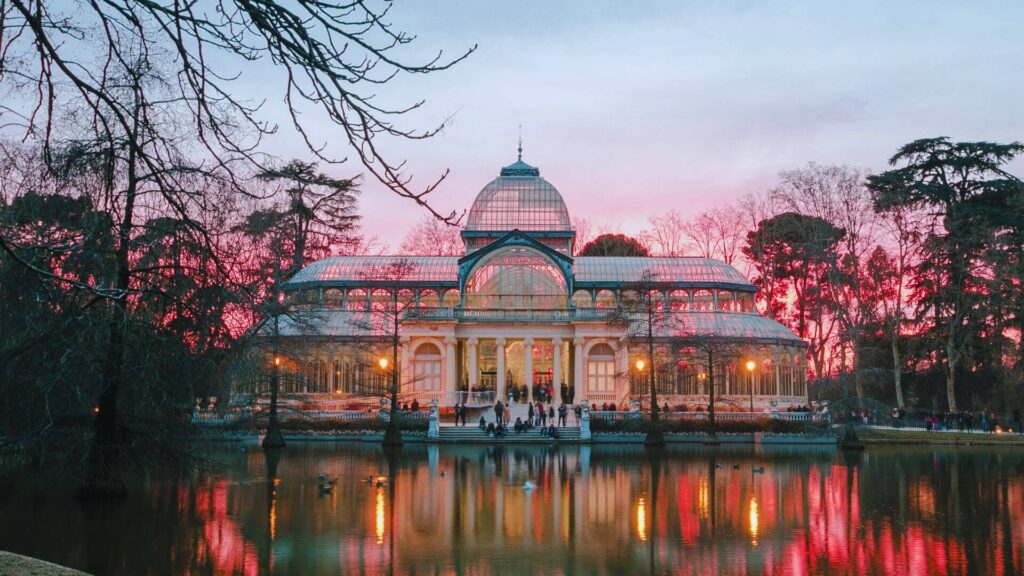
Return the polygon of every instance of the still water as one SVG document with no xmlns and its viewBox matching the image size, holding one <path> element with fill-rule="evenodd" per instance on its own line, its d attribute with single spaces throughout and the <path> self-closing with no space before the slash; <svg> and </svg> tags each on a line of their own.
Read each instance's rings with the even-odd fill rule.
<svg viewBox="0 0 1024 576">
<path fill-rule="evenodd" d="M 830 448 L 673 448 L 653 454 L 638 447 L 445 447 L 408 445 L 398 456 L 371 445 L 294 443 L 277 459 L 237 445 L 217 446 L 213 465 L 190 474 L 134 481 L 127 501 L 117 504 L 80 506 L 67 489 L 23 477 L 0 487 L 0 547 L 102 575 L 411 574 L 615 574 L 1021 574 L 1024 567 L 1024 452 L 1019 449 L 874 449 L 851 457 Z M 320 472 L 339 479 L 336 487 L 326 494 L 317 485 Z"/>
</svg>

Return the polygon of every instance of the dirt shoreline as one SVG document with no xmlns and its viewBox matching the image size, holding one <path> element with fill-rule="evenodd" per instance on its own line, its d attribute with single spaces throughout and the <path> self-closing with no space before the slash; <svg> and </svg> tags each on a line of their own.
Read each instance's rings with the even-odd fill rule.
<svg viewBox="0 0 1024 576">
<path fill-rule="evenodd" d="M 8 552 L 0 551 L 0 576 L 90 576 L 83 572 L 44 561 Z"/>
</svg>

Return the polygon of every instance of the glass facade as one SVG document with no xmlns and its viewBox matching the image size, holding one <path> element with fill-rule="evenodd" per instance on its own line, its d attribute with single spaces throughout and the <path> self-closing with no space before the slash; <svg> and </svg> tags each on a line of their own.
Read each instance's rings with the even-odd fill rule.
<svg viewBox="0 0 1024 576">
<path fill-rule="evenodd" d="M 717 394 L 806 399 L 804 344 L 784 326 L 755 312 L 756 287 L 736 269 L 720 261 L 696 257 L 571 257 L 573 234 L 565 205 L 558 191 L 533 167 L 520 161 L 508 166 L 480 192 L 468 215 L 462 234 L 467 247 L 465 257 L 349 256 L 327 258 L 308 265 L 283 286 L 294 312 L 279 318 L 281 336 L 317 343 L 286 375 L 288 391 L 356 395 L 385 390 L 389 373 L 377 367 L 372 347 L 386 349 L 394 339 L 394 317 L 399 317 L 402 363 L 399 367 L 405 392 L 420 398 L 421 405 L 458 393 L 481 393 L 491 398 L 542 394 L 624 405 L 628 397 L 642 402 L 650 377 L 633 369 L 635 359 L 646 358 L 646 351 L 633 340 L 643 315 L 629 316 L 630 302 L 649 302 L 658 322 L 652 333 L 659 343 L 655 357 L 647 364 L 661 393 L 696 404 L 714 380 Z M 727 341 L 732 351 L 718 356 L 714 367 L 691 350 L 679 349 L 680 342 Z M 745 369 L 756 358 L 756 370 Z"/>
</svg>

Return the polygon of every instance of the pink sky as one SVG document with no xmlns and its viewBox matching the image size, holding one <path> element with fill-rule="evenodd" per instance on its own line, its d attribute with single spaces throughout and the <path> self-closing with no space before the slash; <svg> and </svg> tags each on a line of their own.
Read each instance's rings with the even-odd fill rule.
<svg viewBox="0 0 1024 576">
<path fill-rule="evenodd" d="M 380 143 L 395 158 L 407 158 L 409 172 L 424 183 L 450 167 L 452 174 L 432 198 L 439 210 L 467 210 L 477 192 L 515 157 L 517 125 L 523 124 L 525 156 L 563 194 L 571 215 L 631 234 L 639 231 L 649 214 L 674 208 L 686 216 L 771 186 L 777 173 L 812 161 L 881 169 L 898 146 L 916 138 L 944 135 L 959 140 L 1013 141 L 1024 138 L 1022 107 L 1024 46 L 1016 29 L 1024 16 L 1024 4 L 1018 1 L 971 3 L 949 1 L 828 3 L 816 2 L 624 2 L 611 0 L 488 2 L 446 1 L 397 3 L 391 14 L 397 26 L 420 36 L 410 56 L 422 60 L 441 48 L 453 53 L 479 43 L 479 52 L 451 70 L 429 76 L 405 77 L 379 90 L 381 99 L 399 104 L 426 98 L 425 108 L 407 119 L 405 126 L 426 127 L 452 116 L 446 132 L 431 141 Z M 365 230 L 397 249 L 405 230 L 423 214 L 374 182 L 364 183 L 361 207 Z M 282 135 L 273 151 L 281 156 L 302 155 L 299 145 Z M 361 167 L 354 164 L 329 170 L 347 176 Z M 328 144 L 335 137 L 327 126 L 321 136 Z M 1024 174 L 1020 161 L 1012 169 Z"/>
</svg>

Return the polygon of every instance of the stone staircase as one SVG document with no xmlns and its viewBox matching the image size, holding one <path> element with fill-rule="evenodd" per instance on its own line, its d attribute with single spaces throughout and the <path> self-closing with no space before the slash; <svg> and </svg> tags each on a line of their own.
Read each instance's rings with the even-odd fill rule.
<svg viewBox="0 0 1024 576">
<path fill-rule="evenodd" d="M 480 430 L 478 426 L 467 426 L 461 427 L 443 426 L 439 428 L 437 442 L 442 443 L 536 443 L 549 444 L 554 442 L 563 443 L 580 443 L 580 427 L 564 427 L 558 428 L 559 438 L 554 439 L 541 435 L 540 430 L 535 428 L 518 434 L 511 430 L 505 437 L 495 438 L 487 435 L 486 431 Z"/>
</svg>

